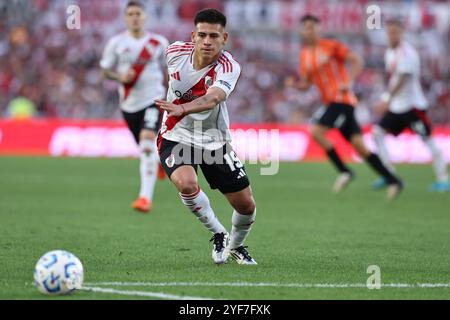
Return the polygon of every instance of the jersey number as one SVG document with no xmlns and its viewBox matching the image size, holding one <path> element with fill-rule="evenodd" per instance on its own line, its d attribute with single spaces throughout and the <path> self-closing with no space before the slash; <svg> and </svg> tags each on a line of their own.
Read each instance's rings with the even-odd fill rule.
<svg viewBox="0 0 450 320">
<path fill-rule="evenodd" d="M 235 171 L 236 169 L 240 169 L 244 166 L 243 165 L 239 159 L 234 151 L 232 151 L 228 154 L 225 154 L 224 157 L 225 160 L 229 166 L 231 171 Z"/>
<path fill-rule="evenodd" d="M 159 110 L 158 110 L 155 108 L 149 108 L 147 109 L 146 109 L 144 117 L 145 127 L 157 129 L 158 128 L 156 128 L 159 117 Z"/>
</svg>

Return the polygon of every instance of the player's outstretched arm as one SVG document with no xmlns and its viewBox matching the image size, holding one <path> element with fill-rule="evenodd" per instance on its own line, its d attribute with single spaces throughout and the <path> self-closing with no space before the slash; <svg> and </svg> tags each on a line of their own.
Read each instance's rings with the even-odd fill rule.
<svg viewBox="0 0 450 320">
<path fill-rule="evenodd" d="M 390 101 L 394 95 L 395 96 L 398 93 L 408 80 L 411 75 L 412 74 L 404 73 L 402 74 L 401 74 L 398 81 L 389 91 L 384 94 L 386 95 L 382 97 L 382 100 L 389 100 L 385 102 L 390 102 Z"/>
<path fill-rule="evenodd" d="M 178 105 L 167 101 L 161 100 L 155 100 L 156 105 L 162 109 L 168 112 L 168 116 L 178 117 L 193 113 L 196 113 L 212 109 L 221 102 L 226 100 L 226 94 L 221 88 L 212 87 L 208 89 L 206 94 L 190 102 L 183 104 Z"/>
<path fill-rule="evenodd" d="M 125 74 L 120 74 L 114 71 L 107 69 L 102 69 L 102 73 L 104 77 L 108 79 L 117 81 L 123 84 L 127 84 L 132 82 L 134 79 L 136 72 L 132 69 L 131 69 Z"/>
</svg>

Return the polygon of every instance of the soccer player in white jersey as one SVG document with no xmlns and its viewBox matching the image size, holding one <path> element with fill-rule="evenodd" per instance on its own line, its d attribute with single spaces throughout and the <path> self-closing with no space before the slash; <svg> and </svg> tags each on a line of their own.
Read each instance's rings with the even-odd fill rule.
<svg viewBox="0 0 450 320">
<path fill-rule="evenodd" d="M 426 114 L 428 105 L 420 84 L 420 60 L 416 49 L 402 38 L 403 30 L 401 21 L 397 19 L 392 19 L 387 22 L 387 32 L 389 47 L 385 54 L 385 66 L 389 77 L 388 90 L 382 95 L 381 100 L 376 107 L 380 111 L 385 112 L 378 125 L 374 125 L 374 137 L 380 156 L 387 167 L 394 173 L 394 167 L 390 162 L 384 139 L 386 132 L 398 136 L 404 129 L 409 128 L 421 137 L 431 152 L 435 174 L 437 180 L 430 186 L 429 190 L 442 192 L 450 190 L 447 166 L 431 135 L 431 123 Z M 379 189 L 385 186 L 385 180 L 381 178 L 373 183 L 374 189 Z"/>
<path fill-rule="evenodd" d="M 123 116 L 140 150 L 140 190 L 138 198 L 131 204 L 134 209 L 145 213 L 151 211 L 156 176 L 162 178 L 163 169 L 158 173 L 159 160 L 157 155 L 156 136 L 159 129 L 162 117 L 162 113 L 155 104 L 155 100 L 164 97 L 166 91 L 164 84 L 167 78 L 164 72 L 165 68 L 164 55 L 169 42 L 163 36 L 145 31 L 145 21 L 146 17 L 143 5 L 137 1 L 129 1 L 125 10 L 125 18 L 127 26 L 127 30 L 111 38 L 105 48 L 100 64 L 105 77 L 117 81 L 122 85 L 119 87 L 120 105 Z"/>
<path fill-rule="evenodd" d="M 169 79 L 167 101 L 157 100 L 156 104 L 165 111 L 158 139 L 158 148 L 162 165 L 170 179 L 178 190 L 183 203 L 213 235 L 211 239 L 213 245 L 212 258 L 216 264 L 225 263 L 230 255 L 240 264 L 252 265 L 257 264 L 243 244 L 255 219 L 256 207 L 251 188 L 244 167 L 230 145 L 229 121 L 225 102 L 236 86 L 242 68 L 229 52 L 223 50 L 229 36 L 225 30 L 226 18 L 221 12 L 213 9 L 205 9 L 197 13 L 194 23 L 196 28 L 191 35 L 192 42 L 176 42 L 170 45 L 166 51 Z M 214 213 L 207 195 L 201 190 L 198 184 L 197 171 L 199 165 L 211 188 L 219 190 L 227 199 L 233 208 L 231 233 L 229 234 Z"/>
</svg>

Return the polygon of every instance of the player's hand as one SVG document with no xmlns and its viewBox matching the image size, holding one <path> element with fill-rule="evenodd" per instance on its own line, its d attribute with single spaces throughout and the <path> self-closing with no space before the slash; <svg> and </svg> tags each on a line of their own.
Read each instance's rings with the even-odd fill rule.
<svg viewBox="0 0 450 320">
<path fill-rule="evenodd" d="M 134 69 L 129 69 L 128 72 L 120 76 L 120 82 L 124 84 L 128 84 L 132 82 L 134 79 L 136 75 L 136 71 L 135 73 Z"/>
<path fill-rule="evenodd" d="M 161 109 L 165 111 L 167 111 L 169 117 L 179 117 L 185 115 L 185 110 L 183 106 L 181 105 L 177 105 L 167 101 L 161 100 L 155 100 L 155 104 Z"/>
</svg>

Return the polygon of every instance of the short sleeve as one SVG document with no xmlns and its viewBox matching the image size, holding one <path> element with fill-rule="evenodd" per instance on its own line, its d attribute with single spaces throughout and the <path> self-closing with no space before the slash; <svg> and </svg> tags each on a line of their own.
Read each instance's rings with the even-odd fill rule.
<svg viewBox="0 0 450 320">
<path fill-rule="evenodd" d="M 116 53 L 116 42 L 114 38 L 113 38 L 108 41 L 108 42 L 105 47 L 103 53 L 100 63 L 100 67 L 104 69 L 109 69 L 113 68 L 116 64 L 118 59 Z"/>
<path fill-rule="evenodd" d="M 165 51 L 165 56 L 166 62 L 169 67 L 175 64 L 177 60 L 177 58 L 186 53 L 191 51 L 194 47 L 194 43 L 186 43 L 181 41 L 177 41 L 167 46 L 167 48 Z"/>
<path fill-rule="evenodd" d="M 350 52 L 350 51 L 347 46 L 337 41 L 336 40 L 334 47 L 334 55 L 337 59 L 341 61 L 345 61 L 348 56 Z"/>
<path fill-rule="evenodd" d="M 216 72 L 216 76 L 215 80 L 211 86 L 212 87 L 216 87 L 221 89 L 225 92 L 227 99 L 233 91 L 237 83 L 241 73 L 241 66 L 235 61 L 228 59 L 226 62 L 225 60 L 218 65 Z"/>
</svg>

